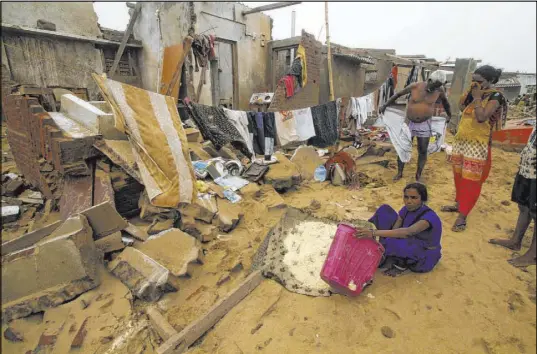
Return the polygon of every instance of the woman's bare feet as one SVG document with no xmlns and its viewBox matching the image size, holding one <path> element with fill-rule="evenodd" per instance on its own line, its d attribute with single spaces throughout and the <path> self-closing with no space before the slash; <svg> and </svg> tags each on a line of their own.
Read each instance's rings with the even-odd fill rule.
<svg viewBox="0 0 537 354">
<path fill-rule="evenodd" d="M 508 260 L 508 262 L 512 265 L 516 267 L 523 268 L 533 265 L 537 264 L 536 256 L 532 254 L 530 253 L 532 252 L 527 252 L 527 253 L 521 256 Z"/>
<path fill-rule="evenodd" d="M 489 243 L 501 246 L 514 251 L 519 251 L 521 248 L 521 244 L 517 242 L 510 239 L 509 240 L 501 239 L 491 239 L 490 238 Z"/>
</svg>

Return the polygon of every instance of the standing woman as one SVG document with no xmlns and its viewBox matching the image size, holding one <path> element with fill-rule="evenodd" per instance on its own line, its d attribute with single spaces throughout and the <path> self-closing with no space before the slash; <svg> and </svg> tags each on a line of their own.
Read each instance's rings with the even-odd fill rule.
<svg viewBox="0 0 537 354">
<path fill-rule="evenodd" d="M 460 98 L 460 106 L 462 115 L 454 141 L 452 160 L 456 192 L 455 205 L 441 207 L 443 212 L 460 212 L 451 230 L 458 232 L 465 230 L 467 217 L 477 202 L 481 192 L 482 185 L 488 177 L 491 167 L 491 153 L 492 131 L 502 124 L 507 112 L 507 103 L 502 93 L 495 89 L 493 85 L 498 82 L 502 71 L 486 64 L 478 68 L 473 74 L 471 88 Z"/>
</svg>

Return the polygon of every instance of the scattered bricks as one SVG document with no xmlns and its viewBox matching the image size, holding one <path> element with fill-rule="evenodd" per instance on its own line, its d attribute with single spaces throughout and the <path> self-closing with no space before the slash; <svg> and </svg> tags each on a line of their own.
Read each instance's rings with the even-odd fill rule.
<svg viewBox="0 0 537 354">
<path fill-rule="evenodd" d="M 262 188 L 262 193 L 259 202 L 267 207 L 269 211 L 280 209 L 286 209 L 287 205 L 281 196 L 275 190 L 271 185 L 264 185 L 260 188 Z"/>
<path fill-rule="evenodd" d="M 189 143 L 188 145 L 192 161 L 205 160 L 203 161 L 210 159 L 212 156 L 205 151 L 198 143 Z"/>
<path fill-rule="evenodd" d="M 103 170 L 97 169 L 95 172 L 94 188 L 93 193 L 93 204 L 100 204 L 106 201 L 110 202 L 110 203 L 115 210 L 115 205 L 114 192 L 111 181 L 110 175 Z"/>
<path fill-rule="evenodd" d="M 60 226 L 61 221 L 57 221 L 42 228 L 23 235 L 19 237 L 1 244 L 1 255 L 3 256 L 7 254 L 19 251 L 25 248 L 31 247 L 44 238 L 48 236 Z"/>
<path fill-rule="evenodd" d="M 192 217 L 182 217 L 181 222 L 181 230 L 196 238 L 201 242 L 209 242 L 213 240 L 217 237 L 217 233 L 218 229 L 214 225 L 206 224 L 202 222 L 198 222 Z"/>
<path fill-rule="evenodd" d="M 14 221 L 19 220 L 18 219 L 20 215 L 20 207 L 15 205 L 16 206 L 2 206 L 1 208 L 2 224 L 14 222 Z"/>
<path fill-rule="evenodd" d="M 86 318 L 83 322 L 79 330 L 75 336 L 71 344 L 71 349 L 76 348 L 80 348 L 82 345 L 87 333 L 86 325 L 87 325 L 88 318 Z"/>
<path fill-rule="evenodd" d="M 319 166 L 323 164 L 323 160 L 319 156 L 314 147 L 309 146 L 300 146 L 295 152 L 290 160 L 292 162 L 296 165 L 300 173 L 302 178 L 306 180 L 312 180 L 314 177 L 315 169 Z"/>
<path fill-rule="evenodd" d="M 70 216 L 78 213 L 91 207 L 92 205 L 93 181 L 93 175 L 78 177 L 70 176 L 65 176 L 63 188 L 63 193 L 59 203 L 60 214 L 61 220 L 65 220 Z"/>
<path fill-rule="evenodd" d="M 301 178 L 300 173 L 296 165 L 287 159 L 283 154 L 278 152 L 275 155 L 279 162 L 275 164 L 271 165 L 269 171 L 265 174 L 264 178 L 265 184 L 270 184 L 278 191 L 285 191 L 291 188 L 296 185 L 300 184 Z"/>
<path fill-rule="evenodd" d="M 127 221 L 122 218 L 112 206 L 109 202 L 104 202 L 81 212 L 81 214 L 86 217 L 94 232 L 94 239 L 97 240 L 109 235 L 125 229 L 128 225 Z"/>
<path fill-rule="evenodd" d="M 155 217 L 154 221 L 152 223 L 148 228 L 147 233 L 150 235 L 155 235 L 160 233 L 166 230 L 173 228 L 175 221 L 174 219 L 162 219 L 159 217 Z"/>
<path fill-rule="evenodd" d="M 153 259 L 133 247 L 127 247 L 112 261 L 108 265 L 109 271 L 121 280 L 133 293 L 138 298 L 148 301 L 157 301 L 165 291 L 177 291 L 177 288 L 173 287 L 169 282 L 169 271 Z"/>
<path fill-rule="evenodd" d="M 185 132 L 187 136 L 187 141 L 190 142 L 198 142 L 200 136 L 200 132 L 198 129 L 192 128 L 187 128 L 186 127 Z"/>
<path fill-rule="evenodd" d="M 202 144 L 202 146 L 203 150 L 213 158 L 221 157 L 220 156 L 219 154 L 213 145 L 212 143 L 213 142 L 207 141 Z"/>
<path fill-rule="evenodd" d="M 240 194 L 245 198 L 249 198 L 256 199 L 260 197 L 261 195 L 261 191 L 259 187 L 256 183 L 250 183 L 244 187 L 239 190 Z"/>
<path fill-rule="evenodd" d="M 229 147 L 225 146 L 218 151 L 219 155 L 225 159 L 234 160 L 239 160 L 239 159 L 235 153 Z"/>
<path fill-rule="evenodd" d="M 129 141 L 116 141 L 103 139 L 101 140 L 97 140 L 93 146 L 106 156 L 116 165 L 120 166 L 123 172 L 124 171 L 134 178 L 138 183 L 142 184 L 143 182 L 137 167 L 135 158 Z"/>
<path fill-rule="evenodd" d="M 181 206 L 179 210 L 182 216 L 189 216 L 194 218 L 194 219 L 203 221 L 210 224 L 218 211 L 216 200 L 213 196 L 207 195 L 203 198 L 199 197 L 189 205 Z"/>
<path fill-rule="evenodd" d="M 2 195 L 10 197 L 15 197 L 17 196 L 23 191 L 24 187 L 24 182 L 21 180 L 17 179 L 15 180 L 11 180 L 3 185 L 2 186 Z"/>
<path fill-rule="evenodd" d="M 98 266 L 102 261 L 93 241 L 92 229 L 84 216 L 78 215 L 69 219 L 49 237 L 35 246 L 2 257 L 2 317 L 6 321 L 27 316 L 33 313 L 40 312 L 69 300 L 99 285 Z"/>
<path fill-rule="evenodd" d="M 23 335 L 11 327 L 7 327 L 5 331 L 4 332 L 4 338 L 12 342 L 22 342 L 24 339 Z"/>
<path fill-rule="evenodd" d="M 227 233 L 233 230 L 238 224 L 244 215 L 242 212 L 241 208 L 238 204 L 234 204 L 225 199 L 218 199 L 218 213 L 214 219 L 214 223 L 219 229 L 219 230 Z"/>
<path fill-rule="evenodd" d="M 185 233 L 178 229 L 173 228 L 162 232 L 157 235 L 153 236 L 147 241 L 137 247 L 137 249 L 169 270 L 170 273 L 176 277 L 184 277 L 192 274 L 192 264 L 203 262 L 203 252 L 198 241 L 193 237 Z"/>
<path fill-rule="evenodd" d="M 124 231 L 138 240 L 144 242 L 148 239 L 149 235 L 145 231 L 138 227 L 128 222 L 128 226 L 122 230 Z"/>
<path fill-rule="evenodd" d="M 125 248 L 125 245 L 122 240 L 122 235 L 120 231 L 104 237 L 96 241 L 95 242 L 96 247 L 104 253 L 108 253 L 121 250 Z"/>
</svg>

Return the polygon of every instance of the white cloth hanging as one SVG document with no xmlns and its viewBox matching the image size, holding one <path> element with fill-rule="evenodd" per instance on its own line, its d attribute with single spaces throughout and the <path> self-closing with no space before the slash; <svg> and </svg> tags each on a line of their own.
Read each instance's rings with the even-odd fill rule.
<svg viewBox="0 0 537 354">
<path fill-rule="evenodd" d="M 375 124 L 376 127 L 386 127 L 390 140 L 402 162 L 407 163 L 410 161 L 412 153 L 412 141 L 410 129 L 407 124 L 405 124 L 404 120 L 400 113 L 391 109 L 387 109 L 384 114 L 379 116 L 379 118 Z"/>
<path fill-rule="evenodd" d="M 306 108 L 298 110 L 275 112 L 275 119 L 277 135 L 281 146 L 284 146 L 290 143 L 300 141 L 305 141 L 315 136 L 315 132 L 311 110 L 311 108 Z"/>
<path fill-rule="evenodd" d="M 231 110 L 224 108 L 223 109 L 226 116 L 235 127 L 238 131 L 241 136 L 245 141 L 247 145 L 248 150 L 253 154 L 255 154 L 253 146 L 253 140 L 249 133 L 248 126 L 248 122 L 247 113 L 243 111 L 239 111 Z"/>
</svg>

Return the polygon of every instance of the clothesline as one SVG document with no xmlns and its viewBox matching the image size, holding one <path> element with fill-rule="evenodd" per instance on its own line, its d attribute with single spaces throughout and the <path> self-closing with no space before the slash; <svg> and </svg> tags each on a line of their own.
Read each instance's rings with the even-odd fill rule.
<svg viewBox="0 0 537 354">
<path fill-rule="evenodd" d="M 341 103 L 341 99 L 320 105 L 294 110 L 270 112 L 239 111 L 193 103 L 187 104 L 187 111 L 198 127 L 204 139 L 209 140 L 219 149 L 229 143 L 239 150 L 245 155 L 250 157 L 256 154 L 264 155 L 269 160 L 274 151 L 274 146 L 285 146 L 293 143 L 302 142 L 322 148 L 334 145 L 339 137 L 339 125 L 338 118 Z"/>
</svg>

